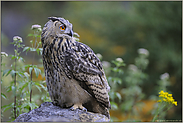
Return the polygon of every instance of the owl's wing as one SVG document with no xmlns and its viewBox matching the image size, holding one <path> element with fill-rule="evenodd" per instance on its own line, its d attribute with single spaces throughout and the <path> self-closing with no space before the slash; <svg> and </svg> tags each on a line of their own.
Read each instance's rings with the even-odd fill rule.
<svg viewBox="0 0 183 123">
<path fill-rule="evenodd" d="M 71 50 L 67 50 L 65 53 L 65 63 L 67 70 L 65 71 L 70 71 L 75 79 L 79 80 L 81 86 L 85 88 L 85 90 L 93 96 L 99 102 L 105 106 L 105 107 L 110 108 L 110 105 L 108 93 L 110 89 L 107 80 L 105 76 L 104 70 L 102 69 L 102 65 L 100 61 L 92 50 L 86 45 L 82 43 L 78 42 L 74 43 Z"/>
</svg>

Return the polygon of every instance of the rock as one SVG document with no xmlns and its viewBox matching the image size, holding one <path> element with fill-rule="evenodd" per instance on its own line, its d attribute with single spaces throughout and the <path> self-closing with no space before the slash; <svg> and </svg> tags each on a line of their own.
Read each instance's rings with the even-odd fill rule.
<svg viewBox="0 0 183 123">
<path fill-rule="evenodd" d="M 14 122 L 109 122 L 109 120 L 106 116 L 102 115 L 103 114 L 89 112 L 78 109 L 77 109 L 73 111 L 69 109 L 65 108 L 62 108 L 58 106 L 54 106 L 51 102 L 45 102 L 41 104 L 39 108 L 31 110 L 30 112 L 19 115 L 20 116 L 16 118 Z"/>
</svg>

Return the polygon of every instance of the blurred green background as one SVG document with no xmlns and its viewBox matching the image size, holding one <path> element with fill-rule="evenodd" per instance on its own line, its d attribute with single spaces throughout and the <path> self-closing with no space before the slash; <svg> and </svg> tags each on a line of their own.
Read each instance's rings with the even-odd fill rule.
<svg viewBox="0 0 183 123">
<path fill-rule="evenodd" d="M 76 1 L 62 2 L 6 2 L 1 2 L 1 51 L 5 52 L 9 54 L 13 54 L 13 45 L 10 44 L 12 41 L 13 36 L 17 35 L 23 37 L 24 44 L 29 45 L 29 38 L 26 36 L 30 33 L 32 24 L 38 24 L 42 26 L 48 21 L 47 17 L 54 16 L 62 17 L 70 21 L 73 25 L 73 30 L 80 35 L 80 41 L 91 47 L 95 53 L 100 53 L 105 61 L 110 61 L 118 57 L 122 58 L 126 64 L 130 64 L 134 62 L 134 58 L 137 57 L 137 49 L 141 48 L 145 48 L 150 52 L 148 69 L 145 72 L 150 75 L 147 82 L 142 86 L 143 92 L 148 96 L 153 94 L 157 95 L 159 93 L 153 88 L 155 87 L 160 75 L 166 72 L 170 75 L 171 86 L 168 88 L 172 93 L 174 97 L 178 102 L 178 106 L 174 108 L 173 113 L 166 118 L 169 119 L 182 119 L 182 1 L 170 2 L 161 2 L 157 1 L 151 2 L 83 2 Z M 26 58 L 26 63 L 32 58 L 27 55 Z M 9 117 L 6 115 L 5 119 Z M 5 101 L 0 104 L 6 103 Z"/>
</svg>

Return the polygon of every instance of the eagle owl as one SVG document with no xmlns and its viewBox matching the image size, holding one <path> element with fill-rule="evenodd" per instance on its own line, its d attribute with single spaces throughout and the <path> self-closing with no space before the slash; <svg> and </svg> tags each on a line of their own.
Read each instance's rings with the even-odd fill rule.
<svg viewBox="0 0 183 123">
<path fill-rule="evenodd" d="M 43 51 L 43 63 L 46 81 L 49 94 L 54 105 L 57 105 L 61 107 L 67 107 L 73 110 L 78 108 L 82 110 L 87 110 L 91 112 L 100 113 L 110 118 L 109 111 L 108 109 L 111 108 L 108 92 L 111 90 L 109 86 L 101 63 L 91 48 L 86 45 L 75 40 L 76 38 L 73 37 L 73 33 L 74 34 L 72 25 L 69 21 L 59 17 L 48 17 L 49 21 L 45 24 L 41 36 Z"/>
</svg>

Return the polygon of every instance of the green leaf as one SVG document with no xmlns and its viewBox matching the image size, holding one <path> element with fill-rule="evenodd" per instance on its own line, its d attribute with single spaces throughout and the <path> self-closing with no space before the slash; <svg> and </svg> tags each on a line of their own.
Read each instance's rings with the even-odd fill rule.
<svg viewBox="0 0 183 123">
<path fill-rule="evenodd" d="M 25 107 L 29 106 L 29 103 L 26 102 L 22 104 L 21 107 L 21 108 L 25 108 Z"/>
<path fill-rule="evenodd" d="M 24 76 L 28 79 L 30 75 L 26 72 L 24 72 Z"/>
<path fill-rule="evenodd" d="M 115 97 L 115 92 L 114 91 L 110 91 L 109 94 L 110 99 L 113 101 L 114 101 Z"/>
<path fill-rule="evenodd" d="M 7 88 L 7 92 L 10 92 L 12 90 L 11 86 L 8 86 Z"/>
<path fill-rule="evenodd" d="M 26 47 L 23 49 L 23 53 L 26 49 L 26 52 L 30 50 L 30 47 Z"/>
<path fill-rule="evenodd" d="M 38 68 L 34 68 L 34 70 L 37 78 L 39 76 L 39 72 L 41 75 L 41 70 Z"/>
<path fill-rule="evenodd" d="M 13 70 L 9 73 L 13 76 L 14 76 L 16 72 L 16 71 Z"/>
<path fill-rule="evenodd" d="M 29 82 L 28 84 L 29 94 L 31 92 L 32 86 L 32 82 Z"/>
<path fill-rule="evenodd" d="M 7 99 L 6 95 L 2 93 L 1 92 L 1 97 L 4 97 L 2 98 Z"/>
<path fill-rule="evenodd" d="M 17 60 L 17 57 L 13 55 L 11 55 L 11 58 L 12 60 L 16 58 Z"/>
<path fill-rule="evenodd" d="M 30 48 L 30 51 L 36 51 L 36 49 L 34 48 Z"/>
<path fill-rule="evenodd" d="M 33 34 L 28 34 L 28 37 L 33 36 L 35 35 Z"/>
<path fill-rule="evenodd" d="M 10 103 L 10 104 L 2 106 L 1 109 L 3 109 L 3 112 L 7 111 L 9 109 L 13 108 L 14 103 Z"/>
<path fill-rule="evenodd" d="M 29 67 L 29 73 L 30 75 L 33 69 L 33 67 Z"/>
<path fill-rule="evenodd" d="M 3 77 L 4 75 L 8 76 L 12 70 L 10 69 L 5 70 L 3 72 Z"/>
<path fill-rule="evenodd" d="M 41 88 L 37 85 L 34 86 L 41 92 Z"/>
<path fill-rule="evenodd" d="M 43 86 L 45 85 L 40 84 L 41 87 L 46 91 L 47 91 L 47 87 Z"/>
<path fill-rule="evenodd" d="M 46 92 L 47 90 L 47 86 L 46 88 L 43 84 L 36 82 L 35 81 L 35 85 L 41 86 L 43 90 L 44 89 Z"/>
<path fill-rule="evenodd" d="M 41 37 L 41 35 L 37 35 L 37 37 Z"/>
<path fill-rule="evenodd" d="M 108 77 L 107 79 L 110 83 L 112 81 L 112 77 Z"/>
<path fill-rule="evenodd" d="M 18 72 L 17 75 L 22 78 L 24 77 L 24 74 L 22 72 Z"/>
<path fill-rule="evenodd" d="M 111 103 L 111 109 L 116 110 L 118 109 L 118 107 L 117 103 L 113 102 L 109 102 Z"/>
<path fill-rule="evenodd" d="M 43 48 L 39 48 L 40 54 L 41 56 L 42 54 Z"/>
<path fill-rule="evenodd" d="M 24 83 L 24 84 L 21 88 L 21 93 L 23 89 L 28 86 L 28 82 Z"/>
<path fill-rule="evenodd" d="M 25 61 L 23 57 L 19 57 L 20 60 L 24 62 Z"/>
<path fill-rule="evenodd" d="M 39 55 L 40 49 L 38 47 L 36 50 L 38 55 Z"/>
<path fill-rule="evenodd" d="M 25 65 L 24 68 L 27 69 L 28 67 L 32 67 L 32 65 L 28 64 L 30 65 Z"/>
<path fill-rule="evenodd" d="M 121 97 L 120 93 L 116 92 L 115 94 L 116 96 L 119 100 L 120 101 L 121 101 Z"/>
<path fill-rule="evenodd" d="M 31 110 L 35 108 L 38 108 L 38 104 L 37 106 L 36 104 L 32 102 L 33 103 L 28 102 L 28 103 L 31 108 Z"/>
<path fill-rule="evenodd" d="M 13 96 L 16 96 L 16 86 L 12 85 L 14 86 L 11 87 L 12 89 Z"/>
</svg>

